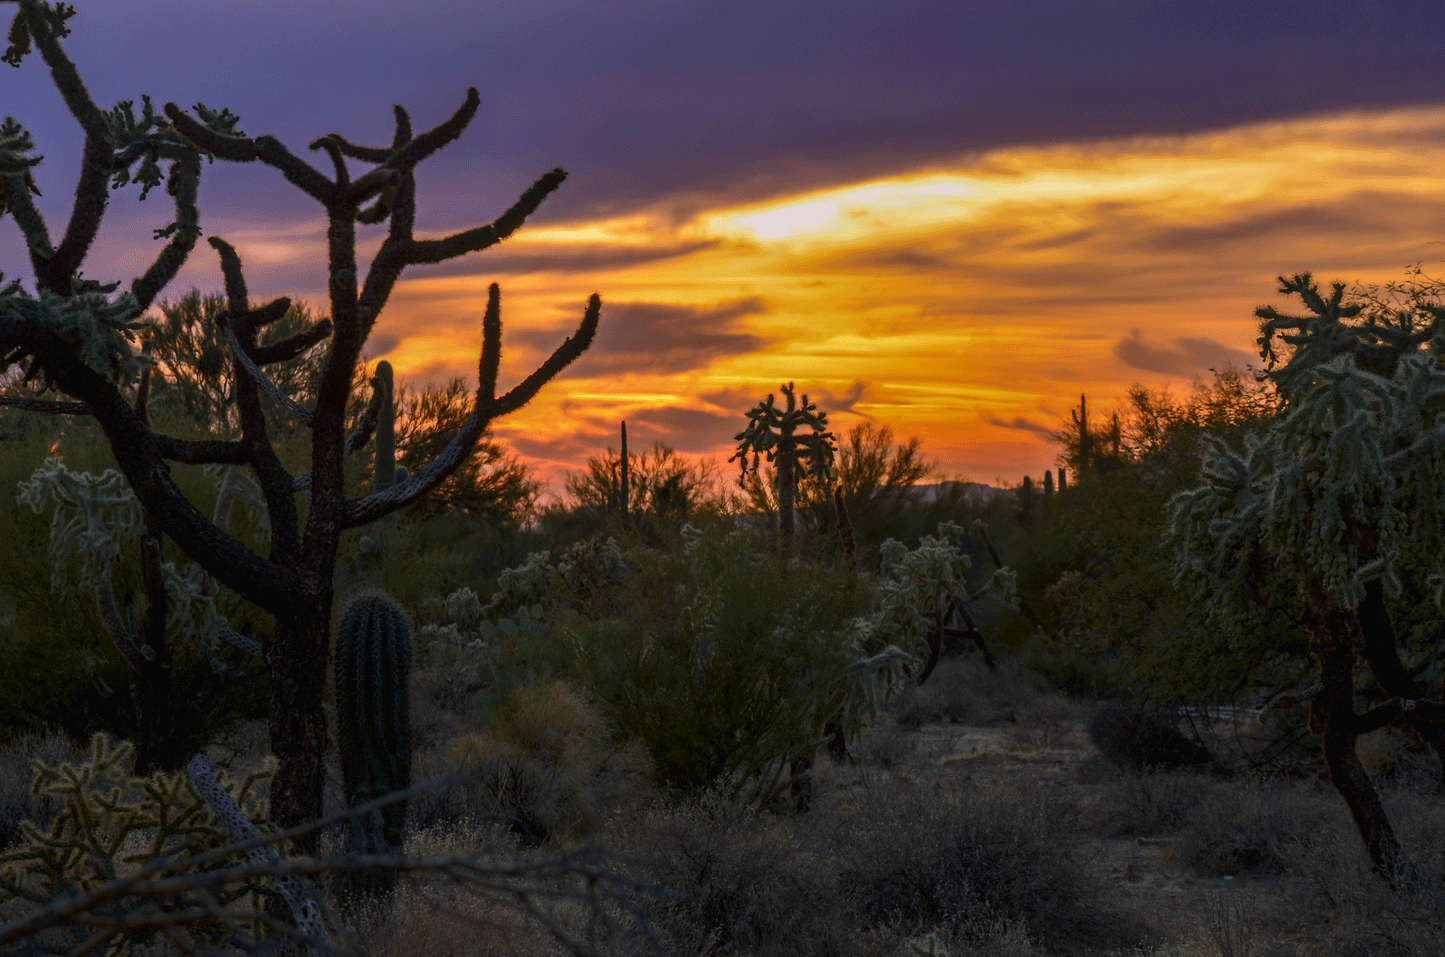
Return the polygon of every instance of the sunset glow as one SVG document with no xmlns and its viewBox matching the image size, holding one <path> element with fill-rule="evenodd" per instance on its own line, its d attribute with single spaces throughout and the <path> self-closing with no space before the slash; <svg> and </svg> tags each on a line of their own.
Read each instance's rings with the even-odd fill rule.
<svg viewBox="0 0 1445 957">
<path fill-rule="evenodd" d="M 918 435 L 949 476 L 1009 483 L 1053 465 L 1057 450 L 1047 439 L 1082 392 L 1100 409 L 1115 403 L 1133 382 L 1184 389 L 1210 369 L 1255 362 L 1253 306 L 1275 300 L 1276 276 L 1310 268 L 1323 280 L 1387 282 L 1418 261 L 1430 272 L 1445 195 L 1439 180 L 1445 108 L 1333 115 L 1171 138 L 1141 138 L 994 151 L 958 158 L 957 164 L 750 205 L 710 208 L 681 219 L 665 204 L 622 218 L 525 229 L 503 247 L 475 258 L 476 274 L 410 278 L 402 283 L 377 332 L 401 374 L 421 381 L 474 373 L 477 325 L 489 280 L 502 282 L 508 349 L 506 371 L 519 376 L 571 330 L 590 291 L 604 295 L 603 328 L 593 349 L 525 411 L 497 424 L 496 431 L 553 479 L 616 442 L 617 421 L 627 419 L 634 448 L 660 440 L 688 453 L 726 457 L 745 409 L 787 380 L 813 395 L 841 432 L 865 416 L 892 425 L 901 436 Z"/>
</svg>

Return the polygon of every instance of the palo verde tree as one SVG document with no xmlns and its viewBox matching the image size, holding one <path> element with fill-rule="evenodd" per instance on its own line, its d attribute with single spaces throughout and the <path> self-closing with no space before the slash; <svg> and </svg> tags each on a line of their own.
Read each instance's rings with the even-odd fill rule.
<svg viewBox="0 0 1445 957">
<path fill-rule="evenodd" d="M 170 102 L 158 113 L 146 99 L 138 117 L 129 100 L 108 111 L 96 105 L 62 44 L 75 8 L 42 0 L 5 0 L 18 6 L 3 59 L 14 66 L 37 50 L 86 140 L 71 216 L 58 243 L 33 201 L 33 140 L 13 118 L 0 125 L 0 212 L 8 213 L 22 234 L 35 278 L 33 295 L 16 280 L 0 288 L 0 373 L 15 365 L 69 398 L 29 408 L 83 413 L 95 419 L 110 444 L 118 468 L 157 527 L 210 575 L 275 618 L 275 636 L 264 652 L 273 697 L 269 738 L 279 766 L 270 791 L 273 817 L 282 828 L 317 819 L 321 811 L 327 729 L 323 703 L 337 549 L 342 530 L 367 525 L 424 497 L 467 461 L 492 419 L 519 409 L 592 343 L 601 305 L 594 294 L 577 331 L 521 382 L 500 396 L 496 390 L 501 347 L 500 291 L 492 285 L 482 323 L 479 382 L 471 412 L 438 457 L 389 488 L 352 501 L 343 489 L 343 459 L 369 441 L 380 403 L 377 391 L 360 424 L 348 431 L 347 410 L 364 344 L 399 277 L 408 266 L 443 262 L 486 249 L 510 235 L 566 177 L 560 169 L 545 175 L 496 221 L 435 240 L 415 238 L 416 166 L 458 137 L 473 119 L 481 101 L 473 88 L 449 120 L 416 134 L 406 109 L 396 106 L 393 142 L 383 147 L 360 146 L 332 132 L 308 144 L 329 160 L 330 176 L 270 136 L 245 137 L 234 114 L 197 105 L 192 115 Z M 230 352 L 240 438 L 183 439 L 157 431 L 136 408 L 134 385 L 148 361 L 131 346 L 148 309 L 186 261 L 201 234 L 196 199 L 203 158 L 266 164 L 321 206 L 328 220 L 327 280 L 331 318 L 278 341 L 262 333 L 288 311 L 288 299 L 252 304 L 240 258 L 230 244 L 211 236 L 223 273 L 228 309 L 216 319 Z M 157 236 L 169 240 L 129 289 L 81 278 L 81 269 L 107 209 L 110 188 L 136 180 L 147 190 L 164 182 L 177 219 Z M 258 555 L 214 523 L 186 498 L 171 475 L 170 462 L 245 466 L 265 497 L 270 552 Z M 281 392 L 265 369 L 313 348 L 325 350 L 310 407 Z M 271 439 L 277 414 L 299 420 L 310 432 L 309 471 L 298 474 L 284 465 Z M 385 227 L 385 236 L 368 268 L 357 261 L 358 227 Z M 268 416 L 261 395 L 270 395 L 282 411 Z M 348 159 L 371 166 L 360 177 L 351 175 Z"/>
<path fill-rule="evenodd" d="M 827 474 L 833 464 L 835 436 L 826 429 L 827 415 L 816 407 L 804 393 L 801 405 L 796 401 L 793 383 L 780 386 L 787 405 L 779 409 L 773 393 L 747 413 L 748 426 L 736 435 L 737 449 L 728 461 L 739 460 L 742 485 L 750 472 L 756 473 L 762 458 L 775 464 L 778 500 L 778 523 L 780 546 L 784 555 L 791 554 L 795 537 L 795 497 L 799 481 L 810 474 L 821 476 Z"/>
<path fill-rule="evenodd" d="M 1297 316 L 1262 307 L 1260 349 L 1285 407 L 1269 429 L 1239 452 L 1216 438 L 1208 446 L 1202 485 L 1176 497 L 1172 505 L 1172 532 L 1178 548 L 1180 579 L 1198 589 L 1204 608 L 1243 641 L 1258 633 L 1263 614 L 1285 608 L 1300 621 L 1318 671 L 1315 685 L 1284 697 L 1280 704 L 1309 702 L 1311 727 L 1320 737 L 1331 781 L 1345 800 L 1377 871 L 1393 884 L 1411 872 L 1410 865 L 1355 748 L 1359 736 L 1388 725 L 1408 725 L 1433 747 L 1445 765 L 1445 714 L 1438 681 L 1410 659 L 1430 659 L 1439 638 L 1439 609 L 1428 600 L 1445 566 L 1445 367 L 1445 309 L 1438 285 L 1420 281 L 1416 278 L 1380 295 L 1346 296 L 1341 283 L 1326 298 L 1307 273 L 1281 280 L 1280 292 L 1300 298 L 1308 312 Z"/>
</svg>

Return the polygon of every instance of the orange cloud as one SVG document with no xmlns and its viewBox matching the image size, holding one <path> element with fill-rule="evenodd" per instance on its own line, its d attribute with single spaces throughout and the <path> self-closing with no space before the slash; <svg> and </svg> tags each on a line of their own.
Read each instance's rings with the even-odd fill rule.
<svg viewBox="0 0 1445 957">
<path fill-rule="evenodd" d="M 1082 391 L 1103 409 L 1136 382 L 1158 387 L 1253 359 L 1254 306 L 1275 300 L 1276 276 L 1311 268 L 1324 280 L 1380 282 L 1400 276 L 1406 264 L 1432 260 L 1445 213 L 1445 107 L 1339 113 L 1182 136 L 1142 137 L 989 151 L 874 180 L 744 205 L 666 198 L 614 218 L 525 228 L 495 252 L 402 278 L 374 338 L 405 377 L 473 375 L 486 283 L 501 280 L 506 328 L 503 379 L 522 377 L 568 333 L 594 289 L 603 295 L 603 326 L 596 345 L 530 406 L 495 429 L 552 478 L 604 449 L 624 417 L 639 448 L 659 439 L 686 451 L 727 457 L 746 408 L 788 380 L 815 397 L 841 431 L 864 416 L 887 422 L 901 436 L 918 435 L 951 476 L 1016 482 L 1055 464 L 1050 433 Z M 299 229 L 289 236 L 247 236 L 261 258 L 313 255 L 320 237 Z"/>
</svg>

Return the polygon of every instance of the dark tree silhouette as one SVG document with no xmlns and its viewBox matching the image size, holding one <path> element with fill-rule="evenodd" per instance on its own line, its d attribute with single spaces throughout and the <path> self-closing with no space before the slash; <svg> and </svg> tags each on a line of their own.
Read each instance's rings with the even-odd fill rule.
<svg viewBox="0 0 1445 957">
<path fill-rule="evenodd" d="M 235 115 L 196 104 L 193 115 L 168 102 L 159 114 L 145 98 L 139 117 L 128 100 L 108 112 L 96 105 L 62 44 L 75 9 L 43 0 L 11 0 L 19 5 L 3 59 L 14 66 L 37 50 L 86 140 L 72 211 L 58 244 L 34 203 L 32 139 L 12 118 L 0 125 L 0 213 L 8 213 L 23 235 L 34 276 L 33 296 L 16 281 L 0 288 L 0 374 L 15 364 L 69 398 L 27 407 L 92 415 L 109 442 L 117 464 L 156 527 L 215 579 L 275 617 L 275 637 L 264 652 L 273 695 L 269 737 L 280 766 L 271 789 L 272 817 L 284 828 L 320 817 L 327 733 L 323 703 L 337 547 L 342 530 L 365 525 L 422 499 L 464 464 L 494 418 L 518 410 L 592 343 L 601 303 L 594 294 L 577 330 L 516 387 L 497 395 L 501 326 L 499 289 L 492 284 L 482 325 L 478 388 L 469 414 L 437 457 L 392 487 L 354 501 L 343 493 L 343 459 L 368 441 L 375 414 L 348 433 L 347 412 L 363 347 L 395 284 L 408 266 L 439 263 L 488 248 L 512 234 L 566 176 L 560 169 L 542 176 L 510 209 L 490 223 L 436 240 L 413 236 L 416 208 L 415 167 L 461 134 L 479 109 L 476 89 L 446 122 L 417 134 L 405 109 L 396 106 L 394 139 L 385 147 L 359 146 L 332 132 L 308 144 L 329 160 L 329 176 L 270 136 L 246 137 Z M 226 309 L 215 321 L 233 363 L 231 400 L 239 426 L 239 438 L 184 439 L 155 430 L 138 410 L 133 385 L 149 363 L 131 347 L 145 313 L 186 261 L 201 234 L 196 199 L 203 158 L 266 164 L 319 204 L 328 218 L 329 319 L 283 338 L 261 336 L 291 307 L 287 299 L 252 304 L 237 251 L 211 236 L 224 278 Z M 164 182 L 177 220 L 157 235 L 170 240 L 126 291 L 80 277 L 82 266 L 107 209 L 110 189 L 134 179 L 146 190 Z M 245 465 L 264 494 L 270 528 L 269 555 L 257 555 L 216 525 L 187 499 L 171 476 L 169 462 Z M 294 358 L 324 342 L 313 405 L 303 405 L 277 387 L 266 368 Z M 310 432 L 310 471 L 295 475 L 283 465 L 274 444 L 278 416 L 298 421 Z M 357 225 L 386 225 L 386 238 L 367 269 L 356 261 Z M 353 178 L 347 160 L 370 164 L 367 172 Z M 268 416 L 262 396 L 269 396 L 281 411 Z"/>
</svg>

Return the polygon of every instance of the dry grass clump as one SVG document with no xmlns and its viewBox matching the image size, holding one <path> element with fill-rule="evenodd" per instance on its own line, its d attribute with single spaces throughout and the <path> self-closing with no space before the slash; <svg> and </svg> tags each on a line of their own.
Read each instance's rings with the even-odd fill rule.
<svg viewBox="0 0 1445 957">
<path fill-rule="evenodd" d="M 836 888 L 836 863 L 799 837 L 793 820 L 757 812 L 718 795 L 705 795 L 684 806 L 654 808 L 640 820 L 615 827 L 614 839 L 636 863 L 636 877 L 673 895 L 650 916 L 667 941 L 666 952 L 759 957 L 828 957 L 853 953 L 853 923 Z"/>
<path fill-rule="evenodd" d="M 1341 799 L 1332 790 L 1326 793 L 1309 784 L 1272 778 L 1238 779 L 1227 784 L 1212 782 L 1201 788 L 1200 798 L 1185 816 L 1172 849 L 1172 863 L 1193 875 L 1204 877 L 1281 875 L 1289 872 L 1295 846 L 1321 833 L 1339 833 L 1344 840 L 1358 842 Z"/>
<path fill-rule="evenodd" d="M 464 804 L 464 813 L 451 815 L 505 826 L 526 843 L 537 844 L 552 840 L 570 841 L 587 836 L 610 808 L 645 795 L 650 769 L 644 751 L 635 743 L 616 748 L 601 714 L 579 690 L 563 682 L 551 681 L 517 688 L 499 705 L 487 729 L 462 736 L 450 748 L 450 763 L 468 778 L 447 800 Z"/>
<path fill-rule="evenodd" d="M 890 714 L 901 727 L 914 728 L 924 724 L 958 723 L 984 727 L 1013 721 L 1045 693 L 1043 679 L 1026 669 L 1018 659 L 1001 662 L 996 672 L 990 672 L 982 662 L 971 657 L 943 661 L 922 687 L 909 687 L 895 697 L 889 708 Z"/>
<path fill-rule="evenodd" d="M 21 839 L 20 822 L 26 820 L 42 825 L 52 820 L 60 809 L 59 800 L 53 797 L 33 794 L 31 787 L 35 777 L 34 763 L 38 760 L 52 766 L 78 760 L 78 752 L 72 742 L 61 733 L 27 734 L 16 737 L 0 753 L 0 850 L 5 850 L 17 844 Z"/>
<path fill-rule="evenodd" d="M 1088 733 L 1090 740 L 1102 755 L 1120 769 L 1132 773 L 1154 770 L 1171 770 L 1191 768 L 1221 769 L 1219 763 L 1202 744 L 1181 732 L 1176 723 L 1164 715 L 1141 710 L 1137 707 L 1111 704 L 1099 708 L 1089 722 Z"/>
<path fill-rule="evenodd" d="M 1106 913 L 1100 903 L 1100 887 L 1077 856 L 1077 827 L 1071 809 L 1036 793 L 971 789 L 965 792 L 879 797 L 833 819 L 810 822 L 826 831 L 838 859 L 840 891 L 865 927 L 884 926 L 910 933 L 942 932 L 956 943 L 980 946 L 999 936 L 1001 927 L 1016 937 L 1066 952 L 1136 944 L 1141 933 L 1120 916 Z"/>
<path fill-rule="evenodd" d="M 1098 787 L 1097 797 L 1084 815 L 1093 831 L 1114 836 L 1172 837 L 1170 860 L 1173 866 L 1196 877 L 1259 876 L 1287 874 L 1292 846 L 1323 828 L 1349 826 L 1345 810 L 1337 795 L 1315 784 L 1272 777 L 1238 777 L 1227 781 L 1195 771 L 1157 771 L 1122 776 Z"/>
<path fill-rule="evenodd" d="M 1290 871 L 1305 878 L 1304 890 L 1291 901 L 1299 924 L 1298 933 L 1309 941 L 1296 952 L 1309 957 L 1436 957 L 1445 952 L 1445 800 L 1397 789 L 1384 795 L 1387 810 L 1419 876 L 1399 890 L 1392 890 L 1374 874 L 1357 833 L 1343 812 L 1334 821 L 1316 828 L 1289 847 L 1285 855 Z"/>
<path fill-rule="evenodd" d="M 1096 796 L 1082 816 L 1090 831 L 1111 836 L 1158 836 L 1176 833 L 1200 804 L 1212 782 L 1208 776 L 1192 771 L 1148 771 L 1138 774 L 1118 774 L 1098 787 Z"/>
<path fill-rule="evenodd" d="M 885 957 L 920 953 L 1032 955 L 1059 952 L 1081 953 L 1136 944 L 1142 935 L 1128 921 L 1101 908 L 1100 886 L 1075 853 L 1068 810 L 1031 794 L 975 789 L 959 794 L 899 794 L 881 789 L 852 802 L 832 805 L 799 817 L 774 817 L 711 797 L 683 807 L 654 809 L 644 820 L 614 827 L 638 869 L 635 876 L 678 896 L 655 916 L 668 935 L 668 953 Z"/>
</svg>

